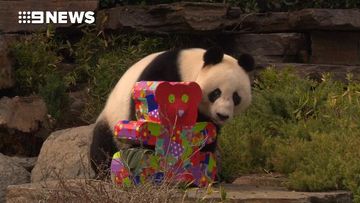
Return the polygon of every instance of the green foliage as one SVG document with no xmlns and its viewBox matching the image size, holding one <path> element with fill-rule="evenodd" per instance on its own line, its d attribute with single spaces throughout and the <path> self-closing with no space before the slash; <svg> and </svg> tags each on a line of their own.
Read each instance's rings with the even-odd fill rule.
<svg viewBox="0 0 360 203">
<path fill-rule="evenodd" d="M 103 106 L 109 93 L 124 72 L 134 63 L 143 57 L 154 52 L 170 48 L 169 45 L 174 43 L 171 38 L 149 37 L 135 33 L 120 34 L 112 35 L 106 35 L 101 31 L 91 28 L 84 28 L 82 38 L 76 43 L 72 44 L 68 41 L 63 41 L 49 29 L 46 33 L 38 33 L 16 43 L 12 47 L 12 53 L 15 59 L 16 76 L 18 85 L 17 93 L 20 95 L 35 94 L 40 94 L 44 99 L 47 104 L 49 112 L 54 118 L 60 119 L 63 115 L 69 100 L 67 95 L 67 91 L 86 85 L 89 91 L 90 99 L 86 106 L 82 116 L 82 120 L 91 123 L 99 113 Z M 60 65 L 62 58 L 59 54 L 65 51 L 69 53 L 71 58 L 75 61 L 75 66 L 70 70 L 62 70 Z"/>
<path fill-rule="evenodd" d="M 46 32 L 41 33 L 37 33 L 15 43 L 11 47 L 11 52 L 15 60 L 15 70 L 17 87 L 16 91 L 18 95 L 38 94 L 42 96 L 47 105 L 48 113 L 58 120 L 63 114 L 63 110 L 67 107 L 68 101 L 68 97 L 66 93 L 66 86 L 58 69 L 58 65 L 62 59 L 57 53 L 62 46 L 61 42 L 54 38 L 54 33 L 50 27 Z"/>
<path fill-rule="evenodd" d="M 89 85 L 90 102 L 86 104 L 86 108 L 83 114 L 83 120 L 89 122 L 93 122 L 95 118 L 103 107 L 108 95 L 124 72 L 133 64 L 140 59 L 149 54 L 158 51 L 163 50 L 168 48 L 168 45 L 163 38 L 155 37 L 148 37 L 135 33 L 111 35 L 106 35 L 101 32 L 97 32 L 96 30 L 86 29 L 84 32 L 84 37 L 78 42 L 71 46 L 72 53 L 75 59 L 77 65 L 75 70 L 68 77 L 68 81 L 85 82 Z"/>
<path fill-rule="evenodd" d="M 49 114 L 53 116 L 56 119 L 62 119 L 61 117 L 63 112 L 65 111 L 68 106 L 69 99 L 67 94 L 66 91 L 67 88 L 64 83 L 61 77 L 57 74 L 52 73 L 54 74 L 49 74 L 46 79 L 44 85 L 39 88 L 39 93 L 42 97 L 46 103 Z"/>
<path fill-rule="evenodd" d="M 40 86 L 44 84 L 46 79 L 48 75 L 56 70 L 56 64 L 62 59 L 56 54 L 55 50 L 58 45 L 56 41 L 53 41 L 52 34 L 46 33 L 38 33 L 31 36 L 19 42 L 13 44 L 11 48 L 12 55 L 14 55 L 15 61 L 15 70 L 16 78 L 17 82 L 18 92 L 22 94 L 37 93 Z"/>
<path fill-rule="evenodd" d="M 301 79 L 295 75 L 291 69 L 276 71 L 272 69 L 268 69 L 263 72 L 255 84 L 253 91 L 253 104 L 243 115 L 235 119 L 229 124 L 224 127 L 220 137 L 220 142 L 223 160 L 223 176 L 229 179 L 240 174 L 264 171 L 273 171 L 288 174 L 290 179 L 288 186 L 293 189 L 311 191 L 338 189 L 351 189 L 359 202 L 360 198 L 360 183 L 358 175 L 360 170 L 360 149 L 357 147 L 360 143 L 360 84 L 349 81 L 349 85 L 333 81 L 329 75 L 324 75 L 323 80 L 320 84 L 307 79 Z"/>
</svg>

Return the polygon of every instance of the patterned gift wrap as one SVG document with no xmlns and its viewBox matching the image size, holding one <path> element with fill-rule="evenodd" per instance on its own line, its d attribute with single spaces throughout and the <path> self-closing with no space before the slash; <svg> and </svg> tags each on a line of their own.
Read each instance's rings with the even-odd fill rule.
<svg viewBox="0 0 360 203">
<path fill-rule="evenodd" d="M 119 121 L 114 128 L 114 133 L 117 138 L 123 141 L 136 144 L 150 146 L 154 148 L 154 154 L 142 157 L 136 170 L 129 167 L 125 158 L 123 160 L 120 152 L 115 153 L 111 165 L 111 170 L 113 181 L 117 184 L 125 186 L 142 183 L 147 180 L 159 183 L 165 180 L 177 183 L 193 184 L 197 186 L 204 187 L 215 180 L 217 171 L 215 155 L 210 152 L 201 152 L 200 149 L 206 145 L 213 143 L 216 139 L 216 128 L 212 123 L 204 122 L 196 123 L 197 107 L 201 98 L 201 88 L 195 83 L 184 83 L 180 82 L 176 83 L 160 82 L 138 82 L 135 86 L 133 92 L 133 98 L 135 101 L 135 108 L 139 116 L 137 121 Z M 179 116 L 180 109 L 183 116 Z M 169 123 L 174 123 L 174 125 L 169 125 Z"/>
<path fill-rule="evenodd" d="M 142 82 L 137 82 L 133 88 L 132 93 L 132 97 L 134 101 L 135 105 L 135 113 L 137 120 L 144 120 L 149 121 L 160 122 L 159 114 L 158 109 L 158 105 L 155 101 L 155 95 L 154 95 L 156 88 L 161 82 L 155 81 L 150 81 L 144 82 L 146 81 Z"/>
</svg>

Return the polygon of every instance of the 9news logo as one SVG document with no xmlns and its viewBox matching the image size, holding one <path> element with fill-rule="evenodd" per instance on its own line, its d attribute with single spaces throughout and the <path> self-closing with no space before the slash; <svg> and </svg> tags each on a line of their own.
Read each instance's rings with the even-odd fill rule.
<svg viewBox="0 0 360 203">
<path fill-rule="evenodd" d="M 74 23 L 82 24 L 80 23 L 93 24 L 95 21 L 95 15 L 93 11 L 19 11 L 18 14 L 18 23 L 23 24 L 51 24 L 49 23 L 58 24 L 69 24 L 67 23 L 76 24 Z"/>
</svg>

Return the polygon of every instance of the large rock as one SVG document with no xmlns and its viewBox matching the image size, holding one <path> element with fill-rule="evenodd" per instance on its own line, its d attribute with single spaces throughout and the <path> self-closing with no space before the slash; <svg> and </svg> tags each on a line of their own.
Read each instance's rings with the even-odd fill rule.
<svg viewBox="0 0 360 203">
<path fill-rule="evenodd" d="M 103 23 L 104 28 L 113 30 L 127 28 L 132 28 L 141 31 L 159 32 L 157 33 L 166 32 L 194 32 L 215 31 L 223 28 L 228 8 L 220 4 L 198 3 L 175 3 L 173 4 L 167 4 L 151 6 L 131 6 L 117 7 L 100 11 L 97 16 L 98 22 L 99 24 L 102 19 L 106 19 L 105 25 Z"/>
<path fill-rule="evenodd" d="M 0 100 L 0 151 L 8 155 L 33 156 L 37 156 L 40 150 L 40 148 L 45 137 L 49 136 L 49 125 L 46 104 L 40 97 L 34 96 L 28 97 L 16 97 L 12 98 L 2 97 Z"/>
<path fill-rule="evenodd" d="M 290 12 L 289 14 L 290 28 L 296 29 L 309 30 L 340 30 L 338 31 L 360 30 L 360 9 L 305 9 L 295 12 Z"/>
<path fill-rule="evenodd" d="M 304 9 L 299 11 L 291 12 L 258 13 L 248 14 L 243 14 L 239 8 L 233 7 L 229 7 L 224 4 L 194 3 L 175 3 L 171 4 L 143 6 L 123 6 L 99 11 L 97 17 L 97 22 L 106 29 L 119 30 L 129 28 L 140 31 L 166 33 L 177 32 L 193 33 L 200 32 L 253 32 L 257 33 L 284 32 L 315 30 L 360 30 L 360 10 L 354 9 Z"/>
<path fill-rule="evenodd" d="M 356 9 L 304 9 L 299 11 L 289 12 L 284 12 L 262 13 L 243 15 L 237 20 L 238 26 L 232 28 L 235 30 L 245 32 L 280 32 L 297 31 L 320 30 L 339 30 L 343 31 L 360 30 L 360 10 Z M 234 26 L 231 21 L 229 26 Z"/>
<path fill-rule="evenodd" d="M 18 164 L 9 157 L 6 156 L 0 153 L 0 202 L 4 202 L 5 200 L 5 191 L 8 185 L 12 185 L 28 183 L 30 182 L 30 173 L 24 168 L 20 165 Z"/>
<path fill-rule="evenodd" d="M 4 97 L 0 99 L 0 127 L 20 131 L 26 133 L 34 132 L 40 129 L 41 126 L 44 126 L 47 121 L 47 110 L 45 102 L 39 97 L 35 96 L 31 96 L 29 97 L 18 97 L 10 98 Z"/>
<path fill-rule="evenodd" d="M 4 35 L 0 35 L 0 90 L 3 89 L 12 88 L 15 83 L 14 75 L 12 65 L 12 63 L 9 56 L 9 49 L 8 51 L 9 45 L 9 37 L 5 37 Z"/>
<path fill-rule="evenodd" d="M 312 32 L 311 35 L 311 51 L 312 49 L 311 61 L 312 63 L 321 64 L 335 64 L 356 65 L 360 65 L 360 49 L 359 45 L 360 41 L 360 32 Z"/>
<path fill-rule="evenodd" d="M 15 163 L 20 166 L 21 166 L 27 170 L 27 171 L 31 172 L 31 171 L 34 167 L 37 160 L 37 157 L 24 157 L 12 156 L 14 157 L 10 157 L 10 160 L 14 163 Z"/>
<path fill-rule="evenodd" d="M 59 0 L 55 1 L 41 0 L 12 1 L 0 0 L 0 32 L 9 33 L 18 32 L 22 32 L 37 31 L 41 29 L 46 29 L 49 24 L 22 24 L 18 23 L 18 12 L 21 11 L 93 11 L 97 9 L 99 0 Z M 67 27 L 71 26 L 71 24 L 54 24 L 55 27 Z"/>
<path fill-rule="evenodd" d="M 257 63 L 276 62 L 303 62 L 307 57 L 307 52 L 306 47 L 307 43 L 306 38 L 303 34 L 297 33 L 274 33 L 272 34 L 240 34 L 236 35 L 234 47 L 237 53 L 248 53 L 254 56 Z"/>
<path fill-rule="evenodd" d="M 89 149 L 92 138 L 92 133 L 93 125 L 85 126 L 62 130 L 54 132 L 50 135 L 44 143 L 41 150 L 36 164 L 31 175 L 31 182 L 37 182 L 47 180 L 52 180 L 61 178 L 65 179 L 76 178 L 86 178 L 93 177 L 94 173 L 91 168 L 89 154 Z"/>
</svg>

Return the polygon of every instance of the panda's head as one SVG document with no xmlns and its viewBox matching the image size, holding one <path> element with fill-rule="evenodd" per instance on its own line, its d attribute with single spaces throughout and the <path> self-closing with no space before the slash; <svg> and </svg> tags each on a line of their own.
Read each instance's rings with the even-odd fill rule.
<svg viewBox="0 0 360 203">
<path fill-rule="evenodd" d="M 254 61 L 253 57 L 247 54 L 242 55 L 237 59 L 223 53 L 222 49 L 218 48 L 210 48 L 205 52 L 203 57 L 204 63 L 203 67 L 198 76 L 196 81 L 200 86 L 203 92 L 203 97 L 199 107 L 200 112 L 210 118 L 212 121 L 221 126 L 226 122 L 230 120 L 248 107 L 251 101 L 251 84 L 247 72 L 253 70 L 254 66 Z"/>
</svg>

